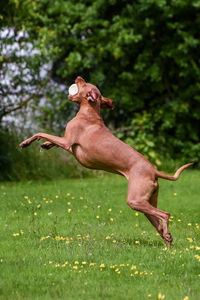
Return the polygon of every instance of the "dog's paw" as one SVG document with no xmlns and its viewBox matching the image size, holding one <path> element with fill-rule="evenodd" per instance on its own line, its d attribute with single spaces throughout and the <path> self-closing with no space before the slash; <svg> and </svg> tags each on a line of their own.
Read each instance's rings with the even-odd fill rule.
<svg viewBox="0 0 200 300">
<path fill-rule="evenodd" d="M 18 145 L 18 147 L 23 148 L 27 147 L 27 145 L 28 147 L 30 143 L 26 140 L 27 141 L 24 141 Z"/>
<path fill-rule="evenodd" d="M 168 232 L 164 237 L 165 242 L 167 246 L 171 246 L 172 244 L 173 239 L 170 233 Z"/>
<path fill-rule="evenodd" d="M 54 145 L 54 144 L 50 142 L 46 142 L 40 145 L 43 149 L 44 149 L 48 150 L 52 148 Z"/>
</svg>

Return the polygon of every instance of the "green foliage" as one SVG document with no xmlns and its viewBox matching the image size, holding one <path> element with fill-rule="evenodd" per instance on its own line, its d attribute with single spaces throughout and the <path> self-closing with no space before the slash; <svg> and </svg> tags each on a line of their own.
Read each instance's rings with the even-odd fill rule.
<svg viewBox="0 0 200 300">
<path fill-rule="evenodd" d="M 135 114 L 135 116 L 131 123 L 131 126 L 126 128 L 122 128 L 115 133 L 118 138 L 122 139 L 128 144 L 136 150 L 141 153 L 148 159 L 153 163 L 160 167 L 161 163 L 155 142 L 154 133 L 154 123 L 152 120 L 152 115 L 144 111 L 142 115 L 139 114 Z"/>
<path fill-rule="evenodd" d="M 155 151 L 164 156 L 195 161 L 199 161 L 199 154 L 200 84 L 200 66 L 198 49 L 200 45 L 199 33 L 200 23 L 200 2 L 196 0 L 167 1 L 163 0 L 133 1 L 116 1 L 96 0 L 92 1 L 42 0 L 38 1 L 24 0 L 20 1 L 12 0 L 5 5 L 2 17 L 4 26 L 15 26 L 29 32 L 29 38 L 39 50 L 47 62 L 53 62 L 53 78 L 67 85 L 71 84 L 78 74 L 83 76 L 86 80 L 99 86 L 103 95 L 115 99 L 115 111 L 105 112 L 104 116 L 107 123 L 111 123 L 115 128 L 130 126 L 133 121 L 137 132 L 131 134 L 138 140 L 129 142 L 139 145 L 138 150 L 148 148 L 156 161 Z M 64 97 L 58 103 L 53 96 L 53 102 L 56 110 L 43 110 L 43 116 L 52 121 L 66 119 L 63 109 Z M 150 129 L 143 117 L 143 110 L 149 113 Z M 146 131 L 137 128 L 140 117 L 144 122 L 142 126 Z M 122 137 L 128 138 L 125 132 Z M 61 131 L 65 125 L 61 125 Z M 144 144 L 139 146 L 142 140 Z"/>
<path fill-rule="evenodd" d="M 200 143 L 193 143 L 190 141 L 185 141 L 183 137 L 178 139 L 178 138 L 175 139 L 174 135 L 169 135 L 167 136 L 163 135 L 162 131 L 157 129 L 155 122 L 151 113 L 147 113 L 145 110 L 141 114 L 137 113 L 134 116 L 130 126 L 124 127 L 124 126 L 114 131 L 114 134 L 142 154 L 155 165 L 159 168 L 167 171 L 172 170 L 176 167 L 177 168 L 182 164 L 186 163 L 190 160 L 196 164 L 196 166 L 199 166 Z M 191 134 L 192 137 L 192 131 Z"/>
</svg>

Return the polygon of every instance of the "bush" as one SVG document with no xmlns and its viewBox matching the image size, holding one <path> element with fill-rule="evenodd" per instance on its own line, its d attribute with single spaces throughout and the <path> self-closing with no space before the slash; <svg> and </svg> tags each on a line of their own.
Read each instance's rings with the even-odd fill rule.
<svg viewBox="0 0 200 300">
<path fill-rule="evenodd" d="M 197 168 L 200 164 L 199 159 L 200 147 L 200 143 L 195 144 L 190 141 L 186 142 L 183 140 L 177 139 L 177 137 L 172 135 L 162 135 L 162 131 L 157 128 L 154 120 L 152 114 L 145 111 L 143 111 L 142 114 L 136 113 L 134 118 L 131 123 L 131 126 L 121 128 L 115 131 L 116 136 L 121 139 L 143 155 L 149 160 L 157 167 L 168 171 L 172 171 L 176 168 L 180 167 L 180 165 L 190 162 L 197 163 L 196 166 Z"/>
</svg>

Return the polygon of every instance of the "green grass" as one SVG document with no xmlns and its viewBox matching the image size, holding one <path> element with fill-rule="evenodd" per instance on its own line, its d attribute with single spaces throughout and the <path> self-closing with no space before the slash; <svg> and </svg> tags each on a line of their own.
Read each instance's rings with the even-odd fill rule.
<svg viewBox="0 0 200 300">
<path fill-rule="evenodd" d="M 188 299 L 200 299 L 200 227 L 199 171 L 192 171 L 186 170 L 177 182 L 160 180 L 160 191 L 158 207 L 171 213 L 170 225 L 169 229 L 174 239 L 174 244 L 173 248 L 167 248 L 152 226 L 144 216 L 133 211 L 126 205 L 127 181 L 123 178 L 116 175 L 99 178 L 79 179 L 73 179 L 51 182 L 4 183 L 0 185 L 1 215 L 1 264 L 1 291 L 0 295 L 1 299 L 134 299 Z"/>
</svg>

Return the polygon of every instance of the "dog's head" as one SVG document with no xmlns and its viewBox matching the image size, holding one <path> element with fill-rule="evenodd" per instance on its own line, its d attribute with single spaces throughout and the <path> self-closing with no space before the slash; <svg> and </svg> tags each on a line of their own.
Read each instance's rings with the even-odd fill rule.
<svg viewBox="0 0 200 300">
<path fill-rule="evenodd" d="M 82 77 L 78 76 L 75 81 L 75 84 L 72 84 L 69 88 L 69 94 L 68 96 L 69 100 L 76 102 L 80 104 L 82 103 L 82 101 L 87 102 L 92 105 L 96 105 L 102 108 L 105 108 L 114 109 L 113 100 L 103 97 L 97 87 L 91 84 L 86 82 Z"/>
</svg>

